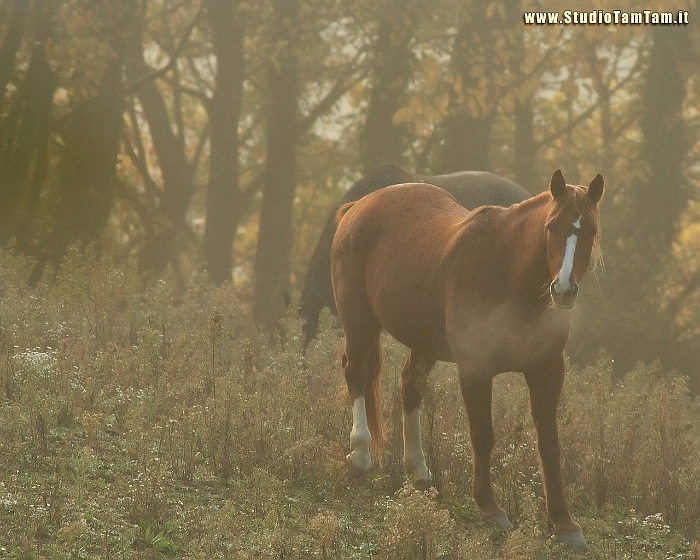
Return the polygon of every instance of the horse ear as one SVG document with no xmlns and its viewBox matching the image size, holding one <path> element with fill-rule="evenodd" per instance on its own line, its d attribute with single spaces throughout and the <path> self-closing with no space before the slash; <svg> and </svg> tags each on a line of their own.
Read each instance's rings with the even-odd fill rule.
<svg viewBox="0 0 700 560">
<path fill-rule="evenodd" d="M 603 194 L 604 188 L 604 180 L 601 174 L 599 172 L 591 182 L 588 188 L 588 196 L 590 200 L 594 203 L 598 203 L 601 198 Z"/>
<path fill-rule="evenodd" d="M 565 196 L 567 191 L 566 182 L 560 168 L 554 172 L 550 184 L 550 191 L 556 201 Z"/>
</svg>

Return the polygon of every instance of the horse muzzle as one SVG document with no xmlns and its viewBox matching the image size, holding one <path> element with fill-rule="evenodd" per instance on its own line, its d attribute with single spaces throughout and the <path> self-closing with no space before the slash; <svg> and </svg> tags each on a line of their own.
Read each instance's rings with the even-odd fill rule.
<svg viewBox="0 0 700 560">
<path fill-rule="evenodd" d="M 576 302 L 579 290 L 579 286 L 576 282 L 567 289 L 562 290 L 557 288 L 557 281 L 555 280 L 550 285 L 550 292 L 553 303 L 557 308 L 568 309 L 572 308 Z"/>
</svg>

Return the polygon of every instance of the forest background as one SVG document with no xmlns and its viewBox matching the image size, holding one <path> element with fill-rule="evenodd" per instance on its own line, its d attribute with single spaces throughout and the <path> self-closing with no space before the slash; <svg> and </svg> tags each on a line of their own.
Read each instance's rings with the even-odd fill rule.
<svg viewBox="0 0 700 560">
<path fill-rule="evenodd" d="M 392 161 L 424 175 L 471 169 L 490 171 L 509 177 L 536 194 L 545 188 L 553 170 L 560 167 L 570 183 L 586 183 L 599 171 L 606 177 L 607 194 L 603 209 L 605 269 L 586 284 L 569 355 L 584 364 L 605 347 L 622 373 L 639 361 L 661 361 L 690 375 L 693 388 L 700 389 L 700 290 L 698 182 L 699 58 L 698 25 L 688 2 L 622 3 L 583 1 L 576 10 L 688 12 L 689 25 L 527 25 L 524 12 L 556 10 L 557 2 L 473 2 L 442 0 L 426 9 L 419 1 L 135 1 L 1 1 L 1 28 L 0 75 L 0 243 L 15 239 L 16 248 L 38 260 L 35 280 L 46 263 L 58 263 L 71 243 L 108 243 L 117 260 L 136 259 L 145 282 L 172 273 L 183 283 L 193 270 L 206 269 L 214 285 L 233 280 L 242 301 L 250 302 L 256 322 L 270 329 L 285 313 L 283 293 L 298 289 L 327 214 L 347 186 L 378 164 Z"/>
<path fill-rule="evenodd" d="M 67 313 L 85 314 L 88 360 L 102 360 L 106 348 L 134 348 L 133 360 L 174 360 L 165 349 L 172 321 L 195 328 L 176 307 L 193 310 L 193 284 L 210 293 L 201 324 L 201 352 L 210 368 L 191 377 L 223 375 L 240 351 L 245 366 L 264 373 L 261 338 L 254 352 L 238 336 L 225 360 L 218 353 L 223 292 L 232 299 L 252 341 L 258 327 L 272 332 L 287 313 L 283 293 L 297 294 L 325 219 L 346 188 L 379 163 L 393 162 L 425 175 L 479 169 L 507 176 L 535 193 L 546 189 L 553 170 L 561 168 L 569 183 L 587 184 L 598 171 L 606 178 L 606 194 L 601 206 L 604 265 L 585 280 L 567 353 L 577 367 L 604 363 L 614 381 L 657 361 L 665 371 L 677 370 L 693 395 L 700 391 L 700 16 L 693 1 L 580 0 L 571 10 L 688 13 L 688 25 L 528 25 L 525 12 L 556 12 L 561 4 L 553 1 L 369 0 L 0 0 L 0 244 L 7 247 L 0 293 L 4 307 L 0 333 L 6 402 L 36 404 L 23 375 L 44 376 L 66 334 L 61 328 L 37 321 Z M 6 428 L 20 440 L 33 444 L 31 458 L 55 456 L 49 434 L 77 423 L 90 448 L 110 412 L 71 399 L 48 414 L 29 406 L 26 429 Z M 252 472 L 216 450 L 217 432 L 211 431 L 211 448 L 197 440 L 205 461 L 217 476 Z M 124 271 L 124 284 L 86 273 L 83 264 Z M 141 540 L 150 526 L 168 532 L 156 513 L 145 509 Z M 337 342 L 327 337 L 328 364 L 337 364 Z M 194 472 L 200 463 L 194 452 L 181 458 Z M 31 537 L 42 543 L 64 525 L 54 519 L 55 531 Z M 165 345 L 156 351 L 146 345 L 151 335 Z M 604 505 L 611 488 L 605 484 L 597 504 Z M 34 351 L 35 369 L 20 367 Z M 124 434 L 129 420 L 115 413 Z M 82 273 L 83 288 L 70 283 Z M 40 302 L 31 322 L 31 301 Z M 121 326 L 120 312 L 132 313 Z"/>
</svg>

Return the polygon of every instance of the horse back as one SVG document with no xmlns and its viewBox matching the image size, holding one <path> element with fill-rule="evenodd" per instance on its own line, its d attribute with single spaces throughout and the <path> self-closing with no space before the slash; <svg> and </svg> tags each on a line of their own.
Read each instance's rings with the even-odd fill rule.
<svg viewBox="0 0 700 560">
<path fill-rule="evenodd" d="M 416 258 L 419 254 L 425 255 L 431 260 L 439 260 L 441 251 L 455 232 L 455 224 L 469 216 L 470 212 L 461 206 L 452 195 L 433 185 L 418 183 L 407 183 L 388 187 L 370 194 L 355 202 L 344 204 L 336 213 L 337 229 L 333 245 L 347 245 L 346 249 L 358 255 L 366 251 L 368 256 L 384 252 Z"/>
</svg>

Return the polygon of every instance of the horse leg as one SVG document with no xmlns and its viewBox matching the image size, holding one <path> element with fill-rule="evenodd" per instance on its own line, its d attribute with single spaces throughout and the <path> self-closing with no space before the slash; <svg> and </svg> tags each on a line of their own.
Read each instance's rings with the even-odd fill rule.
<svg viewBox="0 0 700 560">
<path fill-rule="evenodd" d="M 428 376 L 436 360 L 419 354 L 412 349 L 402 372 L 403 435 L 404 443 L 404 464 L 406 472 L 416 488 L 423 489 L 429 487 L 432 482 L 432 474 L 427 467 L 421 441 L 420 422 L 420 406 Z"/>
<path fill-rule="evenodd" d="M 492 387 L 492 379 L 470 382 L 468 376 L 460 372 L 460 383 L 469 421 L 470 435 L 472 446 L 473 476 L 473 496 L 484 520 L 493 522 L 500 527 L 506 529 L 512 529 L 512 525 L 509 520 L 506 512 L 497 504 L 490 478 L 490 463 L 491 453 L 494 446 L 494 436 L 491 413 Z"/>
<path fill-rule="evenodd" d="M 579 525 L 572 517 L 564 493 L 560 462 L 560 449 L 557 425 L 557 409 L 565 373 L 565 361 L 562 353 L 546 368 L 540 371 L 526 373 L 525 377 L 530 393 L 531 411 L 537 433 L 540 464 L 543 479 L 548 515 L 554 526 L 554 533 L 559 541 L 576 548 L 586 548 L 587 546 Z"/>
<path fill-rule="evenodd" d="M 361 477 L 365 475 L 372 465 L 370 450 L 372 439 L 368 417 L 367 408 L 376 405 L 370 395 L 371 402 L 366 402 L 365 398 L 368 388 L 369 368 L 378 366 L 376 362 L 380 360 L 379 333 L 378 329 L 376 334 L 372 335 L 366 331 L 357 337 L 346 333 L 345 352 L 343 358 L 346 382 L 353 406 L 353 425 L 350 436 L 350 452 L 346 457 L 352 476 Z"/>
</svg>

